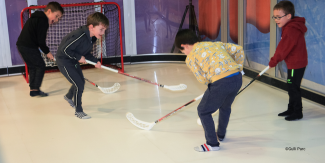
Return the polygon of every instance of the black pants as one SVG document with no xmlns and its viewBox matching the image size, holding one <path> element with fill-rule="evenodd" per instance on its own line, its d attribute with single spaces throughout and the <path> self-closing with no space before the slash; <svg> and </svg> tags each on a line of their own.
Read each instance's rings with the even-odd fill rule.
<svg viewBox="0 0 325 163">
<path fill-rule="evenodd" d="M 82 103 L 81 98 L 82 100 L 82 94 L 84 90 L 85 81 L 84 78 L 81 68 L 79 64 L 75 64 L 77 65 L 62 66 L 58 66 L 58 67 L 60 71 L 67 79 L 72 85 L 69 90 L 67 94 L 66 93 L 67 98 L 72 99 L 72 96 L 74 99 L 74 103 L 76 107 L 76 112 L 83 112 Z"/>
<path fill-rule="evenodd" d="M 22 46 L 17 46 L 18 49 L 23 59 L 27 65 L 28 66 L 29 78 L 29 83 L 30 89 L 39 89 L 42 83 L 44 77 L 45 69 L 45 63 L 43 59 L 39 50 L 40 49 L 36 49 Z"/>
<path fill-rule="evenodd" d="M 302 79 L 304 75 L 305 70 L 305 66 L 304 68 L 296 69 L 288 69 L 287 87 L 288 91 L 289 99 L 288 109 L 289 111 L 294 113 L 295 114 L 302 114 L 302 103 L 301 92 L 300 88 Z"/>
</svg>

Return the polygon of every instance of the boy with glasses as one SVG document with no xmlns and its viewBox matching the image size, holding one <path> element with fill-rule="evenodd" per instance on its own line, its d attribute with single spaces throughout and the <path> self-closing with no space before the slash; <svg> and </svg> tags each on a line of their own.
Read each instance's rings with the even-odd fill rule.
<svg viewBox="0 0 325 163">
<path fill-rule="evenodd" d="M 307 30 L 305 23 L 305 18 L 301 17 L 294 16 L 295 12 L 294 5 L 289 1 L 282 1 L 274 6 L 273 11 L 273 18 L 280 29 L 282 27 L 282 33 L 281 40 L 278 45 L 275 52 L 274 56 L 270 59 L 269 66 L 271 68 L 276 66 L 280 61 L 285 60 L 288 69 L 287 80 L 287 84 L 289 99 L 288 109 L 283 112 L 278 114 L 278 116 L 285 116 L 285 120 L 289 121 L 298 120 L 303 118 L 302 107 L 302 102 L 300 88 L 301 83 L 304 73 L 306 67 L 308 63 L 307 51 L 306 44 L 304 36 Z"/>
</svg>

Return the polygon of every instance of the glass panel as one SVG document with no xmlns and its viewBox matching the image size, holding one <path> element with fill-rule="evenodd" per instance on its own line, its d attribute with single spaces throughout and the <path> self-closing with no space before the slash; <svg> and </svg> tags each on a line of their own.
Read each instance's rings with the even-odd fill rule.
<svg viewBox="0 0 325 163">
<path fill-rule="evenodd" d="M 281 61 L 281 63 L 280 61 L 276 67 L 275 76 L 279 78 L 281 78 L 285 80 L 287 79 L 287 67 L 284 61 Z M 281 34 L 282 34 L 281 30 L 282 29 L 277 27 L 276 32 L 276 36 L 277 46 L 280 41 L 281 39 Z"/>
<path fill-rule="evenodd" d="M 246 4 L 245 10 L 246 14 L 244 24 L 244 30 L 245 35 L 244 40 L 244 48 L 246 57 L 246 61 L 245 66 L 261 71 L 268 65 L 269 61 L 270 34 L 270 0 L 246 0 Z"/>
<path fill-rule="evenodd" d="M 302 86 L 316 91 L 324 94 L 325 92 L 325 56 L 324 58 L 325 44 L 324 34 L 325 26 L 325 22 L 323 18 L 325 15 L 324 11 L 325 5 L 325 1 L 313 0 L 307 0 L 309 1 L 301 0 L 291 0 L 295 7 L 295 16 L 304 17 L 306 20 L 307 32 L 305 35 L 308 57 L 308 64 L 306 68 L 302 82 Z M 286 79 L 287 69 L 284 61 L 282 67 L 284 76 L 281 76 L 280 71 L 275 75 L 280 78 Z M 277 40 L 279 41 L 281 38 L 281 33 L 279 32 Z"/>
<path fill-rule="evenodd" d="M 186 7 L 191 1 L 195 11 L 197 22 L 198 20 L 198 0 L 135 0 L 136 33 L 137 47 L 137 54 L 142 54 L 165 53 L 170 53 L 172 49 L 174 42 L 175 36 L 178 30 L 183 18 L 184 13 L 186 13 L 186 17 L 184 19 L 182 29 L 189 28 L 189 10 L 186 10 Z M 174 52 L 178 52 L 178 49 L 175 49 Z"/>
</svg>

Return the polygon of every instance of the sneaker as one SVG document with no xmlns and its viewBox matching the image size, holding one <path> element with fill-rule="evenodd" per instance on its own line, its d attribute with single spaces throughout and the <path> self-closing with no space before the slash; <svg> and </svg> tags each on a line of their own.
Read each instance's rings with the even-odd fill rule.
<svg viewBox="0 0 325 163">
<path fill-rule="evenodd" d="M 223 141 L 225 137 L 225 136 L 222 137 L 217 135 L 217 137 L 219 141 Z"/>
<path fill-rule="evenodd" d="M 195 147 L 194 148 L 195 151 L 201 152 L 216 151 L 217 151 L 221 148 L 219 146 L 211 147 L 211 146 L 207 144 L 205 144 Z"/>
<path fill-rule="evenodd" d="M 284 112 L 278 114 L 278 116 L 288 116 L 292 114 L 293 112 L 288 110 Z"/>
<path fill-rule="evenodd" d="M 70 99 L 65 96 L 64 95 L 64 99 L 69 103 L 71 107 L 75 108 L 75 105 L 73 101 L 71 100 L 73 99 Z"/>
<path fill-rule="evenodd" d="M 86 114 L 87 113 L 81 112 L 75 112 L 75 116 L 81 119 L 90 119 L 91 117 Z"/>
<path fill-rule="evenodd" d="M 298 114 L 294 113 L 290 115 L 286 117 L 285 116 L 285 120 L 290 121 L 298 120 L 303 118 L 303 114 L 302 113 Z"/>
<path fill-rule="evenodd" d="M 225 137 L 226 136 L 221 136 L 216 133 L 217 137 L 219 141 L 223 141 Z"/>
<path fill-rule="evenodd" d="M 30 96 L 33 97 L 37 96 L 44 97 L 48 96 L 48 93 L 45 93 L 41 91 L 30 91 Z"/>
</svg>

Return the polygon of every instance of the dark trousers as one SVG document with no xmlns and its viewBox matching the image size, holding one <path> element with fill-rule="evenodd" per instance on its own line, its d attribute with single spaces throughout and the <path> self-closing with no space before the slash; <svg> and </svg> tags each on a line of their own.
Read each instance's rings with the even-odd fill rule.
<svg viewBox="0 0 325 163">
<path fill-rule="evenodd" d="M 23 59 L 27 65 L 28 66 L 29 78 L 29 83 L 30 89 L 39 89 L 42 83 L 44 77 L 45 69 L 45 63 L 43 59 L 39 50 L 39 49 L 32 48 L 21 46 L 17 46 L 18 50 L 20 53 Z"/>
<path fill-rule="evenodd" d="M 294 113 L 295 114 L 302 114 L 302 103 L 301 92 L 300 88 L 302 79 L 304 75 L 305 70 L 305 66 L 304 68 L 296 69 L 288 69 L 287 87 L 288 91 L 289 99 L 288 109 L 289 111 Z"/>
<path fill-rule="evenodd" d="M 231 112 L 231 106 L 242 84 L 242 75 L 241 74 L 228 78 L 224 78 L 214 82 L 215 83 L 208 84 L 208 87 L 204 94 L 202 99 L 197 109 L 205 133 L 206 143 L 212 146 L 220 146 L 216 135 L 215 129 L 215 125 L 213 119 L 211 115 L 213 113 L 219 109 L 219 119 L 217 133 L 223 136 L 226 134 L 227 125 L 228 125 Z"/>
<path fill-rule="evenodd" d="M 67 94 L 66 93 L 67 98 L 71 99 L 74 98 L 74 103 L 76 107 L 76 112 L 83 112 L 82 103 L 81 98 L 82 100 L 82 94 L 84 90 L 85 81 L 84 78 L 81 68 L 79 64 L 75 64 L 77 65 L 62 66 L 58 66 L 58 67 L 60 71 L 67 79 L 72 85 L 69 90 Z"/>
</svg>

